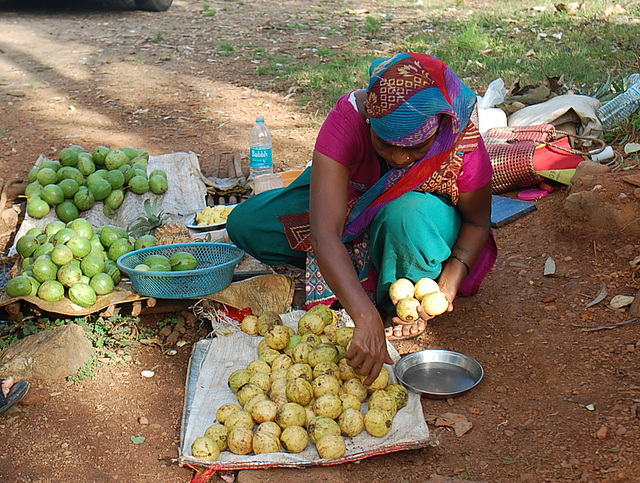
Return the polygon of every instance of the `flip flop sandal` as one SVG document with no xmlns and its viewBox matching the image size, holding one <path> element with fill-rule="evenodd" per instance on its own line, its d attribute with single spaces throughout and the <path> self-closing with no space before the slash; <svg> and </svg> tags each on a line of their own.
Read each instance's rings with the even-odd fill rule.
<svg viewBox="0 0 640 483">
<path fill-rule="evenodd" d="M 3 391 L 0 389 L 0 415 L 4 413 L 19 402 L 26 394 L 30 387 L 30 383 L 25 380 L 21 380 L 14 383 L 10 389 L 9 393 L 5 396 Z M 0 379 L 0 384 L 2 382 Z"/>
</svg>

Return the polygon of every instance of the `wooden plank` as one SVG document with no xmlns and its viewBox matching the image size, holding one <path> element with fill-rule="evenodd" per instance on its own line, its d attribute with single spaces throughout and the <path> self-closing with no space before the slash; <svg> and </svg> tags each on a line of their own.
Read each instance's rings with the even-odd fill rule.
<svg viewBox="0 0 640 483">
<path fill-rule="evenodd" d="M 227 172 L 226 176 L 227 178 L 231 178 L 235 177 L 235 172 L 234 161 L 232 156 L 227 156 Z"/>
<path fill-rule="evenodd" d="M 219 154 L 215 154 L 213 160 L 213 167 L 212 176 L 216 177 L 220 177 L 219 175 L 219 171 L 220 163 L 221 159 Z"/>
<path fill-rule="evenodd" d="M 235 170 L 234 178 L 235 177 L 240 177 L 243 175 L 242 171 L 242 167 L 241 156 L 239 153 L 235 153 L 233 157 L 233 162 Z"/>
</svg>

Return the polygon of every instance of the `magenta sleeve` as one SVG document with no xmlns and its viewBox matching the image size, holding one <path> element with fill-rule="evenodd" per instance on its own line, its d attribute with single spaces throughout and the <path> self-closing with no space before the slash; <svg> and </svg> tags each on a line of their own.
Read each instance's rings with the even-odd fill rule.
<svg viewBox="0 0 640 483">
<path fill-rule="evenodd" d="M 482 138 L 480 138 L 477 149 L 465 155 L 463 159 L 463 164 L 462 171 L 457 180 L 458 187 L 460 192 L 465 193 L 474 191 L 486 185 L 491 179 L 493 175 L 493 170 L 489 156 Z"/>
</svg>

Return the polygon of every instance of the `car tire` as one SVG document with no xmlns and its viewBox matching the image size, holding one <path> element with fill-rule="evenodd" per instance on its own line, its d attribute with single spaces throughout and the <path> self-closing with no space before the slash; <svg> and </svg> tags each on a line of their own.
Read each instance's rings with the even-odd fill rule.
<svg viewBox="0 0 640 483">
<path fill-rule="evenodd" d="M 141 10 L 152 11 L 166 11 L 171 5 L 173 0 L 135 0 L 135 4 L 137 8 Z"/>
</svg>

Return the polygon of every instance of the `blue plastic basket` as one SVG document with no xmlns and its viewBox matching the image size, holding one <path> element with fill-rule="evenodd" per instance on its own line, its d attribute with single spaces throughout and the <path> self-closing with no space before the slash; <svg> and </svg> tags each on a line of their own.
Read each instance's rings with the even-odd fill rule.
<svg viewBox="0 0 640 483">
<path fill-rule="evenodd" d="M 156 298 L 176 299 L 200 297 L 223 289 L 231 283 L 234 271 L 236 267 L 244 255 L 244 251 L 231 244 L 199 242 L 156 246 L 132 251 L 119 257 L 117 261 L 118 266 L 131 280 L 134 290 L 140 294 Z M 179 251 L 183 251 L 193 254 L 199 263 L 194 270 L 178 271 L 150 271 L 138 270 L 133 267 L 143 263 L 149 255 L 163 255 L 168 257 Z"/>
</svg>

